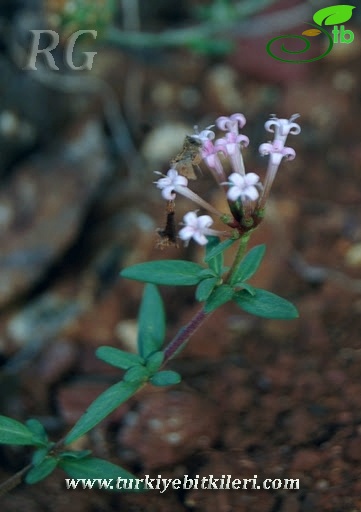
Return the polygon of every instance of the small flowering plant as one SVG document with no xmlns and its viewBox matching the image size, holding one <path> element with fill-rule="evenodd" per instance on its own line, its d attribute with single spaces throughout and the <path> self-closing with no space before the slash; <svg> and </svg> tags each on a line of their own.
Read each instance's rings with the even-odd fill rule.
<svg viewBox="0 0 361 512">
<path fill-rule="evenodd" d="M 199 215 L 199 210 L 189 212 L 184 215 L 183 226 L 179 231 L 178 236 L 186 245 L 192 240 L 201 245 L 206 246 L 205 267 L 188 261 L 166 260 L 139 264 L 124 270 L 121 275 L 128 278 L 143 281 L 157 285 L 197 285 L 196 299 L 205 303 L 202 311 L 205 316 L 223 304 L 232 300 L 247 312 L 269 318 L 296 318 L 297 312 L 293 305 L 287 301 L 269 292 L 255 288 L 246 282 L 256 271 L 261 262 L 265 249 L 263 245 L 255 247 L 245 255 L 248 241 L 252 233 L 264 218 L 266 201 L 282 159 L 292 160 L 295 156 L 295 151 L 285 145 L 288 134 L 300 134 L 300 127 L 295 121 L 299 115 L 294 115 L 289 119 L 279 119 L 273 115 L 265 125 L 266 130 L 274 134 L 274 141 L 261 144 L 259 150 L 262 155 L 270 155 L 264 184 L 255 172 L 246 172 L 241 151 L 249 144 L 249 138 L 239 132 L 247 122 L 243 114 L 236 113 L 228 117 L 221 117 L 216 120 L 216 126 L 225 133 L 223 137 L 215 139 L 215 132 L 209 128 L 193 135 L 192 138 L 199 142 L 199 150 L 202 158 L 218 185 L 226 195 L 229 207 L 229 212 L 221 212 L 189 188 L 187 178 L 181 174 L 173 167 L 155 183 L 163 198 L 169 202 L 174 202 L 178 193 L 208 213 Z M 237 255 L 230 269 L 223 266 L 223 252 L 235 242 L 239 244 Z M 224 231 L 212 229 L 213 217 L 217 217 L 224 223 Z M 232 171 L 228 177 L 221 160 L 228 159 Z"/>
<path fill-rule="evenodd" d="M 216 120 L 216 127 L 225 133 L 218 140 L 210 127 L 187 138 L 194 140 L 200 157 L 227 198 L 229 211 L 221 212 L 190 189 L 187 180 L 176 167 L 177 160 L 172 161 L 172 167 L 155 182 L 168 206 L 168 216 L 173 219 L 174 204 L 178 194 L 187 198 L 198 208 L 185 214 L 177 237 L 187 245 L 192 241 L 205 247 L 204 264 L 180 260 L 164 260 L 141 263 L 124 269 L 121 273 L 123 277 L 147 283 L 145 288 L 138 319 L 138 353 L 129 353 L 108 345 L 98 348 L 96 355 L 106 363 L 118 368 L 122 372 L 119 380 L 95 399 L 66 436 L 56 443 L 49 440 L 42 424 L 33 418 L 23 423 L 5 416 L 0 416 L 0 443 L 29 446 L 35 450 L 28 465 L 0 486 L 0 495 L 18 485 L 24 479 L 27 484 L 38 483 L 58 467 L 73 478 L 135 478 L 123 468 L 105 460 L 92 456 L 90 450 L 75 450 L 72 445 L 148 383 L 157 386 L 167 386 L 179 383 L 182 377 L 176 372 L 163 369 L 167 362 L 182 349 L 194 333 L 215 309 L 232 300 L 245 312 L 267 318 L 293 319 L 298 316 L 296 308 L 288 301 L 268 291 L 254 287 L 247 282 L 257 271 L 265 252 L 265 245 L 259 245 L 246 252 L 250 236 L 264 218 L 266 201 L 282 159 L 295 159 L 295 151 L 285 145 L 288 134 L 300 134 L 300 127 L 295 121 L 299 115 L 294 115 L 288 120 L 273 116 L 265 125 L 266 130 L 274 134 L 273 141 L 261 144 L 259 150 L 262 155 L 269 156 L 266 176 L 263 183 L 255 172 L 246 172 L 241 151 L 249 144 L 249 139 L 239 132 L 247 122 L 242 114 L 234 114 L 229 117 L 221 117 Z M 173 339 L 165 344 L 166 332 L 165 311 L 157 285 L 184 286 L 196 286 L 195 299 L 203 304 L 187 325 L 183 326 Z M 224 267 L 224 253 L 232 244 L 239 244 L 231 267 Z M 166 229 L 158 232 L 170 244 L 177 244 L 176 237 Z M 216 230 L 211 227 L 216 216 L 224 225 L 224 230 Z M 229 160 L 231 171 L 228 175 L 221 163 Z"/>
</svg>

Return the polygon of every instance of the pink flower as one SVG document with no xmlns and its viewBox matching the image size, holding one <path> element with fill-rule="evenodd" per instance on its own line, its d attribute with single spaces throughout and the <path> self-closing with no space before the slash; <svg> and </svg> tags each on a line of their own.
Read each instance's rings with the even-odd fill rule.
<svg viewBox="0 0 361 512">
<path fill-rule="evenodd" d="M 219 117 L 216 121 L 217 127 L 223 131 L 228 131 L 234 133 L 238 135 L 239 131 L 238 129 L 243 127 L 246 123 L 246 119 L 244 115 L 239 113 L 235 113 L 228 117 L 224 116 Z"/>
<path fill-rule="evenodd" d="M 249 143 L 249 138 L 244 135 L 238 135 L 233 132 L 227 132 L 224 138 L 217 139 L 215 146 L 219 146 L 226 149 L 228 156 L 232 156 L 239 150 L 239 146 L 242 145 L 245 147 L 247 147 Z"/>
<path fill-rule="evenodd" d="M 264 143 L 259 146 L 259 151 L 262 156 L 269 155 L 273 165 L 274 164 L 279 165 L 283 157 L 289 160 L 295 159 L 296 154 L 293 148 L 283 146 L 283 142 L 279 140 L 275 140 L 271 143 Z"/>
<path fill-rule="evenodd" d="M 216 121 L 216 125 L 222 130 L 227 132 L 224 137 L 217 140 L 214 146 L 222 148 L 230 158 L 232 165 L 233 171 L 244 176 L 245 174 L 245 170 L 241 150 L 241 145 L 246 147 L 249 143 L 248 137 L 239 134 L 239 128 L 242 128 L 246 124 L 246 120 L 243 114 L 233 114 L 229 117 L 219 117 Z"/>
<path fill-rule="evenodd" d="M 285 143 L 289 134 L 298 135 L 301 130 L 300 126 L 293 121 L 299 117 L 299 114 L 294 114 L 288 119 L 279 119 L 274 116 L 268 121 L 265 124 L 265 129 L 275 134 L 273 142 L 265 143 L 260 145 L 259 150 L 261 155 L 270 155 L 263 191 L 258 207 L 263 210 L 274 180 L 281 162 L 284 157 L 290 160 L 295 159 L 296 153 L 293 148 L 287 147 L 286 148 Z"/>
</svg>

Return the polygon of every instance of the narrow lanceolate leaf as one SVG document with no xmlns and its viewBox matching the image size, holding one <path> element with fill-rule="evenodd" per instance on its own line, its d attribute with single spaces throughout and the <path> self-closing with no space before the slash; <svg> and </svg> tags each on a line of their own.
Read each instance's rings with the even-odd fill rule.
<svg viewBox="0 0 361 512">
<path fill-rule="evenodd" d="M 215 246 L 209 251 L 207 253 L 204 261 L 207 263 L 214 258 L 225 251 L 227 249 L 237 240 L 234 239 L 228 239 L 224 241 Z"/>
<path fill-rule="evenodd" d="M 165 370 L 166 371 L 161 371 L 157 373 L 151 377 L 150 382 L 154 385 L 159 387 L 173 385 L 177 384 L 181 382 L 181 377 L 177 372 L 173 371 Z"/>
<path fill-rule="evenodd" d="M 96 351 L 96 356 L 100 359 L 109 364 L 118 368 L 126 370 L 131 367 L 138 364 L 142 364 L 144 361 L 139 355 L 132 353 L 127 352 L 113 347 L 107 346 L 100 346 Z"/>
<path fill-rule="evenodd" d="M 221 285 L 213 291 L 206 303 L 204 308 L 206 313 L 213 311 L 224 304 L 232 299 L 234 292 L 233 288 L 229 285 Z"/>
<path fill-rule="evenodd" d="M 59 466 L 72 478 L 78 480 L 80 479 L 91 480 L 94 489 L 101 488 L 105 490 L 122 491 L 122 479 L 126 479 L 128 481 L 132 480 L 132 485 L 130 489 L 127 485 L 127 491 L 140 492 L 144 490 L 144 487 L 140 481 L 133 475 L 120 466 L 99 458 L 93 457 L 84 458 L 76 460 L 72 458 L 64 458 L 59 461 Z"/>
<path fill-rule="evenodd" d="M 235 293 L 233 299 L 243 310 L 251 314 L 271 319 L 294 319 L 298 317 L 298 312 L 294 305 L 285 299 L 265 290 L 254 288 L 254 295 L 250 295 L 247 291 L 243 290 Z"/>
<path fill-rule="evenodd" d="M 138 323 L 138 350 L 141 357 L 145 358 L 152 353 L 160 350 L 164 342 L 166 324 L 164 308 L 162 299 L 156 286 L 149 284 L 145 286 L 145 287 L 139 312 Z"/>
<path fill-rule="evenodd" d="M 195 293 L 196 300 L 201 302 L 206 301 L 212 292 L 217 283 L 218 279 L 217 277 L 212 277 L 203 280 L 199 283 L 196 290 L 196 295 Z"/>
<path fill-rule="evenodd" d="M 46 478 L 50 474 L 51 474 L 56 467 L 58 463 L 58 459 L 48 456 L 41 462 L 37 465 L 31 469 L 29 471 L 26 475 L 25 480 L 27 484 L 34 484 Z"/>
<path fill-rule="evenodd" d="M 125 269 L 121 272 L 121 276 L 126 278 L 158 285 L 186 286 L 195 285 L 200 281 L 199 273 L 203 270 L 202 266 L 192 262 L 180 260 L 159 260 L 156 261 L 141 263 Z"/>
<path fill-rule="evenodd" d="M 64 444 L 69 444 L 82 436 L 90 430 L 130 397 L 142 386 L 138 383 L 127 383 L 122 381 L 113 385 L 95 399 L 88 408 L 65 438 Z"/>
<path fill-rule="evenodd" d="M 38 445 L 39 440 L 35 438 L 33 432 L 27 427 L 21 423 L 11 418 L 4 416 L 0 416 L 0 444 L 21 445 Z"/>
<path fill-rule="evenodd" d="M 251 277 L 252 277 L 257 270 L 263 258 L 265 251 L 266 246 L 263 244 L 254 247 L 250 250 L 242 260 L 239 266 L 232 275 L 231 284 L 233 284 L 242 281 L 247 281 Z"/>
</svg>

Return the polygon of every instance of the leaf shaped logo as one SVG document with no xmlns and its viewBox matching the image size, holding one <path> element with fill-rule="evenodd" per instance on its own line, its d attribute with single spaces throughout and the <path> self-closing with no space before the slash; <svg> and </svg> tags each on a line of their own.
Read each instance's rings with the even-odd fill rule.
<svg viewBox="0 0 361 512">
<path fill-rule="evenodd" d="M 316 12 L 313 17 L 314 22 L 320 25 L 331 25 L 340 24 L 345 22 L 349 20 L 352 16 L 352 10 L 356 7 L 349 5 L 336 5 L 321 9 Z"/>
<path fill-rule="evenodd" d="M 314 37 L 319 35 L 320 33 L 321 35 L 321 31 L 317 29 L 309 29 L 302 32 L 302 35 L 310 37 Z"/>
</svg>

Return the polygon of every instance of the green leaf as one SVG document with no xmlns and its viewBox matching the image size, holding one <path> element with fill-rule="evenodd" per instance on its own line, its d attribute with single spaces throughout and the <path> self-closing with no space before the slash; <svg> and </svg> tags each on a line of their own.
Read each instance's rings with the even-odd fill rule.
<svg viewBox="0 0 361 512">
<path fill-rule="evenodd" d="M 251 277 L 252 277 L 257 270 L 264 256 L 266 246 L 263 244 L 254 247 L 250 250 L 242 260 L 239 266 L 232 275 L 231 284 L 241 281 L 247 281 Z"/>
<path fill-rule="evenodd" d="M 214 277 L 206 279 L 205 279 L 199 283 L 197 287 L 195 296 L 197 301 L 206 301 L 212 292 L 218 281 L 218 277 Z"/>
<path fill-rule="evenodd" d="M 91 454 L 91 450 L 84 450 L 76 451 L 70 450 L 72 451 L 65 451 L 60 453 L 59 456 L 60 458 L 75 459 L 82 459 L 89 456 Z"/>
<path fill-rule="evenodd" d="M 207 262 L 210 268 L 215 274 L 219 276 L 221 272 L 223 265 L 223 252 L 220 252 L 214 256 L 208 259 L 209 255 L 220 243 L 219 237 L 211 236 L 207 236 L 208 242 L 206 246 L 206 253 L 204 262 Z"/>
<path fill-rule="evenodd" d="M 156 286 L 149 284 L 145 286 L 145 287 L 138 317 L 138 349 L 139 353 L 143 358 L 147 358 L 148 355 L 156 351 L 159 351 L 164 342 L 166 325 L 164 308 L 162 299 Z"/>
<path fill-rule="evenodd" d="M 127 383 L 137 384 L 138 383 L 139 384 L 143 383 L 147 381 L 149 377 L 149 373 L 146 367 L 141 365 L 138 365 L 128 369 L 123 378 L 123 381 Z"/>
<path fill-rule="evenodd" d="M 48 456 L 44 460 L 34 467 L 28 471 L 25 478 L 25 482 L 28 484 L 34 484 L 46 478 L 50 474 L 51 474 L 56 467 L 58 463 L 58 459 L 53 457 Z"/>
<path fill-rule="evenodd" d="M 248 292 L 243 290 L 234 294 L 234 301 L 245 311 L 251 314 L 271 319 L 294 319 L 299 316 L 296 307 L 285 299 L 265 290 L 254 288 L 255 293 L 252 297 Z"/>
<path fill-rule="evenodd" d="M 0 444 L 21 445 L 37 445 L 39 441 L 35 439 L 33 433 L 28 427 L 17 421 L 11 418 L 4 416 L 0 415 Z"/>
<path fill-rule="evenodd" d="M 208 313 L 216 309 L 232 299 L 234 292 L 233 288 L 230 285 L 224 284 L 215 289 L 210 296 L 205 305 L 205 312 Z"/>
<path fill-rule="evenodd" d="M 150 381 L 153 385 L 161 387 L 164 386 L 168 386 L 177 384 L 181 382 L 181 377 L 177 372 L 167 370 L 169 371 L 161 371 L 157 373 L 151 377 Z"/>
<path fill-rule="evenodd" d="M 30 419 L 25 422 L 25 424 L 33 434 L 35 440 L 36 439 L 42 444 L 47 444 L 48 440 L 48 437 L 46 432 L 43 426 L 38 420 L 34 419 Z"/>
<path fill-rule="evenodd" d="M 32 465 L 35 466 L 39 465 L 48 455 L 49 450 L 48 447 L 44 447 L 46 448 L 41 448 L 36 450 L 33 454 L 32 459 Z"/>
<path fill-rule="evenodd" d="M 211 249 L 209 252 L 207 252 L 204 262 L 209 263 L 209 261 L 225 251 L 227 249 L 237 240 L 235 239 L 227 239 Z"/>
<path fill-rule="evenodd" d="M 113 385 L 97 397 L 90 405 L 85 413 L 81 417 L 68 434 L 65 439 L 64 444 L 69 444 L 82 436 L 90 430 L 107 416 L 120 405 L 126 401 L 141 387 L 141 383 L 131 383 L 122 381 Z"/>
<path fill-rule="evenodd" d="M 347 5 L 336 5 L 321 9 L 316 12 L 313 17 L 314 22 L 321 26 L 322 24 L 327 25 L 334 25 L 344 23 L 348 21 L 352 16 L 352 12 L 355 6 Z"/>
<path fill-rule="evenodd" d="M 146 367 L 150 375 L 156 372 L 161 366 L 164 360 L 164 354 L 161 350 L 152 354 L 147 358 L 146 363 Z"/>
<path fill-rule="evenodd" d="M 99 483 L 92 488 L 101 488 L 111 490 L 117 490 L 116 486 L 119 477 L 120 478 L 134 481 L 134 488 L 129 490 L 133 492 L 142 492 L 144 489 L 144 485 L 133 475 L 120 466 L 99 458 L 92 457 L 77 460 L 71 459 L 62 459 L 59 461 L 59 465 L 71 478 L 78 479 L 90 479 Z M 101 485 L 105 480 L 107 480 L 110 486 Z"/>
<path fill-rule="evenodd" d="M 113 347 L 107 346 L 100 346 L 96 351 L 96 356 L 100 359 L 109 364 L 116 367 L 126 370 L 131 367 L 138 364 L 143 364 L 144 360 L 140 356 L 136 354 L 127 352 Z"/>
<path fill-rule="evenodd" d="M 200 281 L 199 273 L 203 270 L 203 267 L 195 263 L 181 260 L 158 260 L 134 265 L 125 269 L 121 272 L 121 276 L 126 278 L 150 283 L 158 285 L 186 286 L 195 285 Z"/>
<path fill-rule="evenodd" d="M 212 277 L 217 277 L 217 273 L 216 273 L 212 270 L 209 268 L 204 268 L 199 274 L 199 278 L 203 280 L 204 279 Z"/>
<path fill-rule="evenodd" d="M 247 283 L 243 282 L 238 282 L 233 285 L 233 289 L 237 291 L 245 290 L 247 292 L 251 295 L 254 296 L 256 292 L 255 293 L 255 288 Z M 239 290 L 236 289 L 239 288 Z"/>
</svg>

